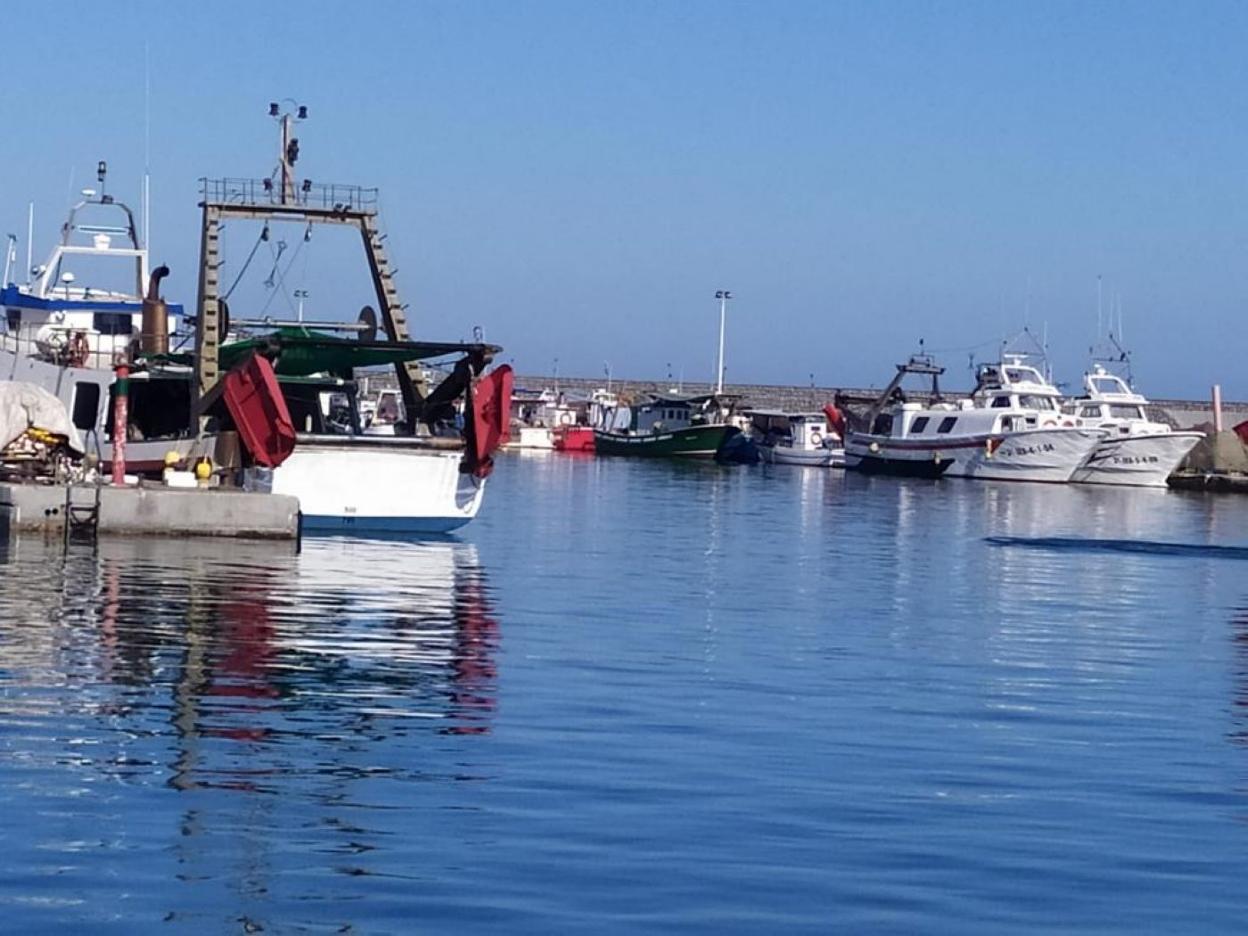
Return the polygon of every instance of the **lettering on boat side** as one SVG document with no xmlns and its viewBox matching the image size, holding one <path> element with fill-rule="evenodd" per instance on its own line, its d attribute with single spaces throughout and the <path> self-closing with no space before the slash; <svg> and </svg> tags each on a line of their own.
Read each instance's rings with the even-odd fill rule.
<svg viewBox="0 0 1248 936">
<path fill-rule="evenodd" d="M 1006 457 L 1021 457 L 1046 453 L 1054 451 L 1056 447 L 1051 443 L 1041 443 L 1028 446 L 1016 446 L 1009 448 L 1003 448 L 1000 453 Z"/>
</svg>

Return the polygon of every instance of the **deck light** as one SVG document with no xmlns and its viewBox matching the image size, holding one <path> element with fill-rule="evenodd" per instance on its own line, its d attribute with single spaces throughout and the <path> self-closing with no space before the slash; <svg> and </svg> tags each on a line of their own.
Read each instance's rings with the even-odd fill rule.
<svg viewBox="0 0 1248 936">
<path fill-rule="evenodd" d="M 302 182 L 301 187 L 302 191 L 305 195 L 309 193 L 312 187 L 312 183 L 310 179 L 305 178 Z M 309 238 L 305 238 L 305 240 Z"/>
<path fill-rule="evenodd" d="M 269 106 L 269 116 L 274 117 L 278 117 L 280 112 L 278 103 L 272 101 Z"/>
<path fill-rule="evenodd" d="M 298 107 L 297 118 L 301 120 L 306 119 L 308 115 L 308 111 L 306 106 L 301 105 Z"/>
</svg>

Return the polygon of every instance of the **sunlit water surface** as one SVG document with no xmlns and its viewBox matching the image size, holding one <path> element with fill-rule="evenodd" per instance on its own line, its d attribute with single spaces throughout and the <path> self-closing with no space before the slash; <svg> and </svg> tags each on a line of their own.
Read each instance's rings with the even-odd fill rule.
<svg viewBox="0 0 1248 936">
<path fill-rule="evenodd" d="M 93 550 L 26 538 L 0 552 L 0 927 L 4 932 L 595 932 L 1242 932 L 1248 915 L 1248 563 L 1248 500 L 1159 492 L 960 482 L 912 483 L 804 469 L 678 465 L 546 456 L 502 459 L 481 518 L 456 539 L 416 542 L 309 539 L 298 556 L 285 545 L 111 540 Z"/>
</svg>

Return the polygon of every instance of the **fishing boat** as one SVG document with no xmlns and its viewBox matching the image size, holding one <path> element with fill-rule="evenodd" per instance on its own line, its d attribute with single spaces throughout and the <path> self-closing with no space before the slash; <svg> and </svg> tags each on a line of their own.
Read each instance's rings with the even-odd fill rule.
<svg viewBox="0 0 1248 936">
<path fill-rule="evenodd" d="M 553 446 L 556 451 L 572 453 L 595 453 L 594 429 L 587 425 L 563 425 L 554 430 Z"/>
<path fill-rule="evenodd" d="M 846 466 L 860 471 L 934 478 L 946 475 L 980 479 L 1067 482 L 1088 459 L 1102 437 L 1102 432 L 1076 426 L 1073 419 L 1064 418 L 1058 405 L 1060 394 L 1036 369 L 1016 356 L 1003 355 L 1002 363 L 981 367 L 972 397 L 953 401 L 940 394 L 939 377 L 945 370 L 922 352 L 897 368 L 897 374 L 869 410 L 866 431 L 851 432 L 846 441 Z M 901 384 L 911 375 L 930 381 L 931 388 L 920 403 L 909 400 Z"/>
<path fill-rule="evenodd" d="M 713 394 L 695 396 L 654 394 L 644 403 L 629 407 L 620 406 L 609 416 L 607 424 L 614 428 L 594 428 L 595 452 L 600 455 L 647 457 L 715 458 L 741 429 L 731 421 L 737 395 Z"/>
<path fill-rule="evenodd" d="M 269 113 L 279 122 L 279 163 L 267 179 L 201 179 L 202 230 L 194 371 L 194 415 L 202 433 L 221 374 L 235 359 L 257 354 L 273 360 L 297 435 L 293 453 L 277 468 L 239 464 L 246 486 L 299 497 L 306 529 L 345 532 L 441 533 L 458 528 L 476 516 L 492 466 L 492 453 L 507 437 L 513 372 L 505 366 L 486 372 L 500 348 L 485 343 L 478 327 L 471 342 L 413 341 L 378 220 L 376 189 L 298 180 L 294 167 L 300 151 L 294 124 L 307 118 L 306 107 L 284 113 L 275 103 Z M 352 227 L 361 236 L 378 310 L 366 305 L 355 323 L 272 322 L 268 317 L 232 318 L 218 281 L 223 223 L 235 232 L 250 223 L 261 227 L 250 257 L 278 225 L 294 225 L 308 244 L 313 225 Z M 392 365 L 401 399 L 402 421 L 394 423 L 392 437 L 364 433 L 355 401 L 356 371 Z M 435 387 L 423 362 L 446 361 L 450 369 Z M 276 264 L 265 285 L 285 282 L 298 251 L 279 269 Z M 242 327 L 259 330 L 245 338 L 229 340 Z"/>
<path fill-rule="evenodd" d="M 190 350 L 170 338 L 180 307 L 167 307 L 157 294 L 164 267 L 151 274 L 147 296 L 139 298 L 148 256 L 139 245 L 130 211 L 105 196 L 82 203 L 124 209 L 129 247 L 118 248 L 100 238 L 114 234 L 80 224 L 72 213 L 59 251 L 29 289 L 5 288 L 7 330 L 0 351 L 5 378 L 26 380 L 50 390 L 65 402 L 77 427 L 91 436 L 106 468 L 125 454 L 126 471 L 157 476 L 167 464 L 210 457 L 219 482 L 298 496 L 306 529 L 345 532 L 441 533 L 463 526 L 479 511 L 494 449 L 506 438 L 511 368 L 487 370 L 499 348 L 481 341 L 443 343 L 412 340 L 378 225 L 376 189 L 298 181 L 293 172 L 299 148 L 291 129 L 307 112 L 280 114 L 276 103 L 269 112 L 280 121 L 279 167 L 266 179 L 201 179 L 200 291 Z M 301 227 L 305 243 L 313 224 L 354 227 L 361 236 L 381 315 L 366 306 L 357 322 L 337 323 L 231 318 L 217 275 L 222 265 L 222 231 L 227 220 L 233 232 L 249 222 L 263 225 L 255 247 L 268 239 L 270 226 L 292 224 Z M 231 377 L 250 367 L 262 357 L 275 376 L 282 413 L 271 413 L 271 400 L 249 412 L 288 422 L 295 447 L 275 458 L 246 446 L 250 434 L 228 389 Z M 393 366 L 402 400 L 403 419 L 388 436 L 367 435 L 358 410 L 356 371 Z M 60 268 L 70 258 L 86 255 L 128 258 L 137 265 L 135 293 L 88 293 Z M 448 361 L 450 373 L 431 387 L 421 361 Z M 123 438 L 113 438 L 114 411 L 126 413 Z M 71 233 L 94 238 L 84 249 L 69 242 Z M 266 283 L 283 282 L 294 257 L 281 270 Z M 125 387 L 126 407 L 113 405 Z M 113 364 L 126 365 L 114 382 Z"/>
<path fill-rule="evenodd" d="M 828 412 L 791 412 L 752 410 L 744 414 L 749 418 L 760 458 L 763 463 L 821 467 L 845 467 L 845 456 L 842 435 L 834 428 Z"/>
<path fill-rule="evenodd" d="M 32 266 L 30 239 L 27 243 L 27 268 L 23 283 L 17 283 L 16 241 L 10 237 L 0 301 L 5 313 L 0 328 L 0 379 L 31 383 L 55 394 L 66 406 L 89 451 L 108 468 L 112 459 L 114 365 L 138 353 L 184 339 L 182 305 L 163 302 L 158 290 L 170 270 L 165 265 L 149 271 L 149 251 L 141 241 L 131 207 L 106 192 L 107 164 L 101 160 L 97 167 L 98 189 L 84 189 L 61 226 L 60 238 L 42 264 Z M 159 472 L 171 450 L 188 459 L 211 451 L 211 446 L 185 434 L 185 424 L 190 405 L 189 368 L 181 367 L 172 375 L 144 372 L 131 375 L 128 470 Z M 34 231 L 32 208 L 28 239 Z"/>
<path fill-rule="evenodd" d="M 1199 432 L 1174 430 L 1170 425 L 1148 419 L 1146 407 L 1149 401 L 1131 388 L 1128 381 L 1098 364 L 1084 376 L 1084 394 L 1063 404 L 1063 414 L 1083 426 L 1101 430 L 1106 433 L 1087 462 L 1074 475 L 1073 480 L 1082 483 L 1165 487 L 1168 479 L 1187 455 L 1204 436 Z"/>
</svg>

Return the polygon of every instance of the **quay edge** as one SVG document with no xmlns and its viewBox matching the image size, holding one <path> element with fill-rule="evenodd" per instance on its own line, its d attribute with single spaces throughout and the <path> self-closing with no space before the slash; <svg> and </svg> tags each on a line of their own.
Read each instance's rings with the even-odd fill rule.
<svg viewBox="0 0 1248 936">
<path fill-rule="evenodd" d="M 300 533 L 299 501 L 294 497 L 229 489 L 186 489 L 139 485 L 122 487 L 100 486 L 97 534 L 161 537 L 216 537 L 269 540 L 298 540 Z M 0 485 L 0 536 L 9 537 L 22 532 L 64 533 L 68 498 L 72 496 L 75 508 L 94 504 L 97 489 L 92 485 L 49 485 L 12 483 Z"/>
</svg>

